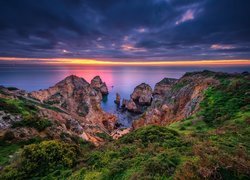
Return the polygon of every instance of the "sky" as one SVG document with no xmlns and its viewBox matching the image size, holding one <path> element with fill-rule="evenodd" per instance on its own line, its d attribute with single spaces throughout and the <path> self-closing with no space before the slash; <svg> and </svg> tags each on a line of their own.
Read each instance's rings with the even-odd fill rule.
<svg viewBox="0 0 250 180">
<path fill-rule="evenodd" d="M 183 62 L 197 62 L 235 60 L 243 60 L 245 63 L 250 64 L 250 0 L 41 0 L 37 1 L 33 0 L 0 0 L 0 62 L 26 61 L 27 62 L 48 63 L 59 62 L 78 63 L 85 62 L 94 63 L 98 62 L 115 63 L 123 62 L 132 63 L 140 62 L 140 63 Z"/>
</svg>

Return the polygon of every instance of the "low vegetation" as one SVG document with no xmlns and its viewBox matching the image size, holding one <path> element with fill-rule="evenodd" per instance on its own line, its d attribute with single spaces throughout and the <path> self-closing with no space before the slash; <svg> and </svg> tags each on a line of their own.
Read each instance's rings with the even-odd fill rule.
<svg viewBox="0 0 250 180">
<path fill-rule="evenodd" d="M 28 117 L 24 117 L 24 119 L 20 121 L 15 122 L 12 126 L 12 128 L 21 127 L 31 127 L 37 129 L 38 131 L 42 131 L 46 128 L 51 126 L 52 124 L 53 123 L 49 120 L 41 118 L 37 116 L 26 116 Z"/>
<path fill-rule="evenodd" d="M 56 141 L 44 141 L 38 144 L 33 144 L 25 146 L 24 147 L 18 157 L 17 156 L 18 161 L 14 164 L 8 166 L 4 169 L 4 173 L 2 177 L 4 179 L 24 179 L 28 178 L 45 176 L 51 172 L 53 172 L 56 170 L 73 167 L 75 165 L 79 152 L 77 146 Z"/>
<path fill-rule="evenodd" d="M 15 99 L 10 99 L 0 98 L 0 111 L 4 111 L 8 113 L 10 113 L 16 115 L 28 116 L 35 113 L 37 110 L 35 106 L 29 103 L 27 103 L 23 101 Z"/>
</svg>

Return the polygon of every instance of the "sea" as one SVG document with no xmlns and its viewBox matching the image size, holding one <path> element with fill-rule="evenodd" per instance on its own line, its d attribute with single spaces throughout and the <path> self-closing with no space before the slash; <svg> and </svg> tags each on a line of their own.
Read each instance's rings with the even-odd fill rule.
<svg viewBox="0 0 250 180">
<path fill-rule="evenodd" d="M 187 72 L 208 70 L 233 73 L 240 73 L 246 71 L 250 72 L 250 66 L 192 66 L 194 67 L 180 66 L 175 67 L 171 66 L 132 66 L 85 66 L 67 65 L 69 66 L 61 65 L 32 65 L 16 64 L 12 65 L 6 64 L 0 64 L 0 85 L 8 87 L 16 87 L 25 90 L 29 92 L 48 88 L 70 75 L 76 75 L 83 78 L 87 81 L 90 82 L 93 77 L 99 75 L 103 81 L 107 84 L 109 91 L 108 96 L 104 97 L 101 105 L 104 111 L 112 113 L 117 115 L 120 124 L 125 127 L 129 127 L 135 116 L 132 114 L 121 110 L 114 102 L 116 96 L 116 92 L 120 94 L 121 98 L 129 99 L 131 94 L 136 86 L 143 82 L 148 84 L 154 89 L 155 84 L 166 77 L 178 79 Z"/>
</svg>

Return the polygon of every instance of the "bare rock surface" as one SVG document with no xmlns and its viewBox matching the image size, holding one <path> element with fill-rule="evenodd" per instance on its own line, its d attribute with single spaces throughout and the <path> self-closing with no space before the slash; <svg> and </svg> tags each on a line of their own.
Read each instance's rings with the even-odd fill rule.
<svg viewBox="0 0 250 180">
<path fill-rule="evenodd" d="M 152 89 L 148 84 L 144 83 L 143 83 L 139 85 L 135 87 L 135 88 L 132 94 L 131 95 L 131 99 L 136 102 L 137 102 L 141 105 L 150 105 L 152 98 L 152 93 L 153 93 Z"/>
<path fill-rule="evenodd" d="M 102 95 L 107 95 L 109 93 L 108 90 L 106 83 L 102 81 L 103 80 L 99 77 L 101 76 L 95 76 L 91 81 L 91 86 L 96 90 L 100 91 Z"/>
<path fill-rule="evenodd" d="M 2 129 L 6 129 L 11 127 L 13 124 L 14 123 L 22 120 L 22 117 L 19 115 L 13 115 L 9 113 L 3 112 L 5 111 L 0 111 L 0 130 Z"/>
<path fill-rule="evenodd" d="M 170 91 L 172 86 L 173 86 L 173 84 L 177 82 L 177 79 L 169 78 L 165 78 L 163 79 L 155 85 L 153 94 L 155 95 L 159 95 L 163 96 L 164 95 Z"/>
<path fill-rule="evenodd" d="M 206 75 L 209 73 L 205 71 L 204 72 L 188 73 L 178 80 L 178 81 L 166 79 L 156 84 L 155 91 L 154 89 L 154 94 L 159 94 L 154 97 L 151 105 L 144 114 L 144 115 L 139 118 L 133 122 L 133 128 L 136 129 L 143 126 L 152 124 L 157 125 L 164 125 L 172 123 L 181 120 L 190 116 L 195 113 L 199 110 L 199 106 L 204 97 L 204 91 L 209 87 L 218 85 L 219 81 L 211 75 Z"/>
</svg>

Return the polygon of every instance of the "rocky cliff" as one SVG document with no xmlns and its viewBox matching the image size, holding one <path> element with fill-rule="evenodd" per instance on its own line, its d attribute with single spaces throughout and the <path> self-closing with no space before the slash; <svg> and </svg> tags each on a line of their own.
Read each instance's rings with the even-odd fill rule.
<svg viewBox="0 0 250 180">
<path fill-rule="evenodd" d="M 187 118 L 197 112 L 199 108 L 199 105 L 203 98 L 204 91 L 209 87 L 217 86 L 220 83 L 218 77 L 221 73 L 215 73 L 208 71 L 202 71 L 204 72 L 187 73 L 182 77 L 178 80 L 165 78 L 163 80 L 156 84 L 154 91 L 154 97 L 150 107 L 148 109 L 139 119 L 133 122 L 133 128 L 137 129 L 142 126 L 153 124 L 158 125 L 164 125 Z"/>
<path fill-rule="evenodd" d="M 71 134 L 93 142 L 97 144 L 101 143 L 104 140 L 95 134 L 102 133 L 109 135 L 115 127 L 116 119 L 114 115 L 105 112 L 101 109 L 100 105 L 102 98 L 102 87 L 105 85 L 99 77 L 93 79 L 90 84 L 82 78 L 72 75 L 71 75 L 50 88 L 29 93 L 19 90 L 12 91 L 2 87 L 0 95 L 6 102 L 6 106 L 12 98 L 14 103 L 32 104 L 36 110 L 35 114 L 28 111 L 29 116 L 38 116 L 35 118 L 45 118 L 50 120 L 53 122 L 53 126 L 44 129 L 44 134 L 55 137 L 63 133 Z M 4 127 L 9 131 L 13 132 L 13 134 L 17 136 L 17 131 L 22 131 L 24 138 L 28 138 L 34 134 L 41 135 L 41 133 L 35 131 L 29 135 L 29 128 L 12 128 L 11 122 L 16 121 L 23 121 L 19 119 L 27 119 L 27 116 L 24 114 L 20 117 L 10 112 L 1 111 L 0 117 L 2 122 L 0 126 Z M 96 82 L 96 79 L 103 85 L 97 86 L 94 82 Z M 9 116 L 9 120 L 5 119 Z M 3 108 L 4 111 L 7 108 Z"/>
<path fill-rule="evenodd" d="M 153 93 L 155 97 L 157 95 L 163 96 L 169 92 L 173 84 L 176 83 L 177 79 L 169 78 L 165 78 L 163 79 L 155 85 Z"/>
</svg>

